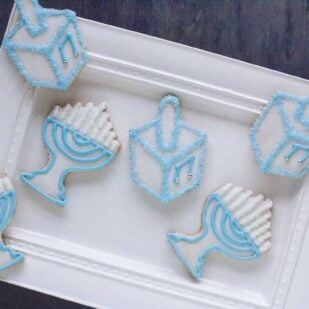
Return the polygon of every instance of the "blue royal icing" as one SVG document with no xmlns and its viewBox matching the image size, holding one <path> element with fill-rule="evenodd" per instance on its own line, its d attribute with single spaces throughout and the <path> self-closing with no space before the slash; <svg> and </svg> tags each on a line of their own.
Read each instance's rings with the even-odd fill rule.
<svg viewBox="0 0 309 309">
<path fill-rule="evenodd" d="M 72 35 L 72 34 L 68 32 L 63 38 L 60 44 L 59 45 L 59 50 L 62 60 L 64 64 L 68 64 L 69 60 L 69 59 L 66 54 L 64 50 L 65 46 L 66 43 L 69 42 L 75 57 L 77 57 L 79 54 L 78 50 L 76 47 L 76 45 L 73 40 Z"/>
<path fill-rule="evenodd" d="M 33 14 L 34 15 L 35 15 L 34 21 L 29 15 L 25 6 L 25 0 L 14 0 L 17 8 L 19 12 L 21 19 L 25 25 L 26 28 L 29 34 L 34 37 L 46 31 L 47 27 L 47 24 L 44 17 L 40 12 L 41 12 L 42 8 L 39 3 L 38 0 L 30 0 L 31 5 L 28 10 L 32 10 Z"/>
<path fill-rule="evenodd" d="M 309 119 L 306 115 L 306 107 L 308 113 L 309 105 L 309 98 L 302 98 L 278 91 L 274 95 L 255 122 L 249 133 L 249 137 L 258 163 L 262 171 L 266 173 L 271 173 L 289 177 L 301 178 L 308 172 L 309 168 Z M 257 135 L 268 115 L 276 106 L 284 128 L 283 137 L 279 140 L 277 144 L 273 145 L 273 151 L 265 156 L 263 157 L 260 144 L 263 141 L 258 141 Z M 274 166 L 274 162 L 278 156 L 284 157 L 287 164 L 292 159 L 294 155 L 298 154 L 301 150 L 302 155 L 298 162 L 299 163 L 297 170 L 288 165 L 282 166 Z M 294 116 L 294 120 L 288 115 L 283 103 L 285 101 L 293 101 L 296 105 Z M 291 120 L 296 121 L 303 126 L 303 130 L 299 131 L 293 124 Z M 288 150 L 283 149 L 290 144 Z M 278 126 L 275 130 L 281 130 Z"/>
<path fill-rule="evenodd" d="M 199 186 L 202 178 L 207 140 L 207 135 L 199 129 L 194 128 L 180 119 L 180 106 L 179 99 L 172 95 L 167 95 L 161 101 L 158 110 L 158 114 L 156 118 L 142 126 L 134 129 L 130 129 L 129 133 L 130 147 L 129 151 L 130 155 L 130 169 L 132 179 L 137 186 L 144 191 L 164 203 L 169 203 L 170 201 Z M 159 192 L 147 184 L 140 177 L 137 169 L 136 154 L 135 155 L 136 147 L 141 147 L 144 151 L 147 154 L 160 164 L 162 179 Z M 164 136 L 162 120 L 165 109 L 168 105 L 172 106 L 174 111 L 174 116 L 173 127 L 171 131 L 171 138 L 169 142 L 164 141 Z M 174 165 L 175 170 L 173 183 L 179 184 L 181 171 L 186 164 L 188 164 L 188 177 L 187 182 L 180 188 L 174 191 L 170 191 L 170 174 Z M 179 147 L 180 132 L 185 131 L 192 133 L 195 139 L 187 146 L 183 148 Z M 156 145 L 152 146 L 141 134 L 149 130 L 155 130 Z M 195 175 L 193 175 L 193 164 L 197 164 Z M 196 154 L 191 154 L 195 151 L 199 152 Z"/>
<path fill-rule="evenodd" d="M 309 98 L 306 98 L 299 101 L 299 107 L 296 109 L 295 114 L 295 118 L 299 121 L 305 126 L 308 128 L 309 128 Z M 307 116 L 306 113 L 306 108 L 307 110 Z"/>
<path fill-rule="evenodd" d="M 180 104 L 178 98 L 170 95 L 163 98 L 159 105 L 157 118 L 156 135 L 156 140 L 160 150 L 163 151 L 175 151 L 177 148 L 177 144 L 179 137 L 180 132 L 180 128 L 179 124 L 181 111 L 180 108 Z M 173 127 L 171 131 L 171 139 L 170 143 L 165 143 L 163 135 L 164 134 L 163 127 L 163 120 L 164 112 L 168 106 L 168 105 L 172 106 L 174 111 Z"/>
<path fill-rule="evenodd" d="M 37 19 L 37 24 L 30 20 L 29 15 L 25 12 L 23 0 L 15 0 L 16 4 L 21 16 L 20 20 L 7 35 L 3 38 L 3 45 L 12 61 L 18 70 L 28 82 L 37 87 L 45 87 L 62 90 L 66 90 L 88 60 L 88 55 L 85 49 L 82 37 L 78 25 L 75 12 L 68 10 L 63 10 L 47 9 L 43 8 L 39 5 L 37 0 L 31 0 L 31 5 Z M 49 65 L 50 69 L 56 80 L 36 80 L 28 71 L 18 55 L 21 51 L 23 52 L 36 53 L 44 56 Z M 57 31 L 51 35 L 49 43 L 36 44 L 34 39 L 48 30 L 47 19 L 60 16 L 65 16 L 64 22 L 59 25 Z M 69 60 L 69 56 L 64 54 L 64 43 L 70 44 L 72 48 L 72 56 L 78 60 L 75 65 L 69 71 L 65 68 Z M 29 34 L 29 42 L 14 42 L 14 36 L 25 27 L 26 28 Z M 59 63 L 54 54 L 54 50 L 57 45 L 62 58 L 63 63 Z M 68 26 L 72 24 L 78 42 L 74 42 L 72 34 L 67 31 Z"/>
<path fill-rule="evenodd" d="M 174 179 L 173 179 L 175 184 L 178 184 L 180 180 L 180 174 L 182 169 L 186 166 L 188 166 L 188 173 L 187 173 L 189 180 L 193 175 L 193 167 L 195 159 L 195 157 L 193 156 L 191 156 L 181 162 L 177 163 L 175 166 L 175 168 Z"/>
<path fill-rule="evenodd" d="M 67 202 L 64 183 L 65 178 L 69 173 L 77 171 L 91 171 L 98 170 L 106 166 L 115 158 L 116 154 L 112 151 L 97 143 L 83 134 L 63 123 L 51 116 L 48 116 L 44 122 L 42 131 L 43 141 L 50 154 L 50 160 L 46 167 L 42 169 L 37 169 L 30 173 L 22 173 L 20 176 L 23 181 L 33 189 L 50 201 L 60 206 L 64 206 Z M 49 173 L 57 163 L 57 159 L 61 155 L 70 160 L 70 166 L 62 170 L 58 180 L 58 193 L 56 197 L 40 188 L 39 185 L 34 183 L 33 180 L 38 176 L 43 176 L 48 177 Z M 50 128 L 51 134 L 50 139 L 48 136 L 48 128 Z"/>
<path fill-rule="evenodd" d="M 206 256 L 213 251 L 217 251 L 235 259 L 242 260 L 251 260 L 260 256 L 260 250 L 245 229 L 243 229 L 233 215 L 228 209 L 221 198 L 217 193 L 212 193 L 205 203 L 202 214 L 202 229 L 198 234 L 189 236 L 187 235 L 176 233 L 168 233 L 167 238 L 175 252 L 185 266 L 195 278 L 201 278 Z M 211 232 L 218 242 L 207 246 L 205 245 L 199 254 L 194 265 L 178 244 L 182 242 L 193 244 L 200 242 L 207 237 L 208 237 Z"/>
<path fill-rule="evenodd" d="M 16 194 L 14 189 L 10 189 L 0 194 L 0 232 L 2 236 L 4 230 L 11 220 L 14 214 L 16 201 L 15 196 Z M 16 252 L 12 247 L 5 245 L 1 240 L 0 247 L 0 252 L 8 254 L 11 259 L 7 262 L 0 264 L 0 271 L 8 268 L 24 260 L 24 253 Z"/>
</svg>

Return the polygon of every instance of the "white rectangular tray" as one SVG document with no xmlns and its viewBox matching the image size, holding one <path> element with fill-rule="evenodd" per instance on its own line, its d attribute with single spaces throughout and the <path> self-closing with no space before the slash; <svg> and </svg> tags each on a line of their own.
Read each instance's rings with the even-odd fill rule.
<svg viewBox="0 0 309 309">
<path fill-rule="evenodd" d="M 89 63 L 67 92 L 33 88 L 21 78 L 2 49 L 0 56 L 0 160 L 2 173 L 6 173 L 14 180 L 18 195 L 18 207 L 12 223 L 6 232 L 6 242 L 26 254 L 26 262 L 0 274 L 2 280 L 96 307 L 127 308 L 302 308 L 309 300 L 306 290 L 309 274 L 307 263 L 309 256 L 309 239 L 306 235 L 309 203 L 308 178 L 297 181 L 276 176 L 265 175 L 258 168 L 249 143 L 248 131 L 261 109 L 276 89 L 303 96 L 308 94 L 309 82 L 301 79 L 177 44 L 86 20 L 80 19 L 80 24 L 90 55 Z M 203 202 L 209 192 L 229 180 L 263 194 L 274 200 L 273 225 L 273 248 L 268 254 L 254 261 L 242 263 L 217 254 L 210 255 L 204 270 L 204 278 L 198 282 L 193 281 L 168 244 L 165 236 L 168 231 L 194 232 L 198 229 Z M 67 181 L 69 203 L 64 209 L 50 204 L 19 181 L 20 172 L 43 166 L 48 161 L 40 133 L 43 120 L 55 104 L 96 101 L 106 101 L 123 147 L 116 160 L 101 172 L 69 175 Z M 182 115 L 185 120 L 208 133 L 209 138 L 203 182 L 200 187 L 166 207 L 147 197 L 131 181 L 129 173 L 128 146 L 128 131 L 154 118 L 159 100 L 166 93 L 174 93 L 180 97 L 183 108 Z M 14 8 L 8 27 L 17 21 L 17 13 Z"/>
</svg>

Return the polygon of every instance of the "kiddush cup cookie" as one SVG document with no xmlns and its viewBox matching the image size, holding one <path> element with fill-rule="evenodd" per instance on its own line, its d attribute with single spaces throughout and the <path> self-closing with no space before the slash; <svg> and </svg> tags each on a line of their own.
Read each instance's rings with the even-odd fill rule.
<svg viewBox="0 0 309 309">
<path fill-rule="evenodd" d="M 186 267 L 195 278 L 201 277 L 204 265 L 208 254 L 214 251 L 221 253 L 233 258 L 241 260 L 251 260 L 257 258 L 271 248 L 271 209 L 273 205 L 272 201 L 260 195 L 253 196 L 252 191 L 246 191 L 241 187 L 236 186 L 231 183 L 228 183 L 218 190 L 209 195 L 205 203 L 202 214 L 202 227 L 198 233 L 191 235 L 187 235 L 179 233 L 168 233 L 167 238 L 175 252 Z"/>
<path fill-rule="evenodd" d="M 13 63 L 26 80 L 34 86 L 41 87 L 46 87 L 63 90 L 67 89 L 87 61 L 88 57 L 78 25 L 75 12 L 68 10 L 64 10 L 46 9 L 40 6 L 37 0 L 15 0 L 16 5 L 20 15 L 20 20 L 5 37 L 3 41 L 3 45 Z"/>
<path fill-rule="evenodd" d="M 3 270 L 16 264 L 24 260 L 24 254 L 17 252 L 9 246 L 5 245 L 3 241 L 2 234 L 12 218 L 14 213 L 16 201 L 15 196 L 16 194 L 12 184 L 9 178 L 5 177 L 5 178 L 0 179 L 0 231 L 1 235 L 0 246 L 0 270 Z"/>
<path fill-rule="evenodd" d="M 46 167 L 35 170 L 30 173 L 22 173 L 21 178 L 26 184 L 49 200 L 61 206 L 66 204 L 67 200 L 65 192 L 64 180 L 68 173 L 79 171 L 91 171 L 101 169 L 110 163 L 115 157 L 120 149 L 120 144 L 111 122 L 109 114 L 106 110 L 105 102 L 98 105 L 91 103 L 84 104 L 79 103 L 73 106 L 68 104 L 64 107 L 56 106 L 46 119 L 43 125 L 42 134 L 44 143 L 49 153 L 49 161 Z"/>
<path fill-rule="evenodd" d="M 265 107 L 261 114 L 257 119 L 249 134 L 252 146 L 258 163 L 261 170 L 267 173 L 272 173 L 284 176 L 295 177 L 299 178 L 304 176 L 309 170 L 309 97 L 305 98 L 301 98 L 281 92 L 276 92 L 270 101 Z"/>
<path fill-rule="evenodd" d="M 187 123 L 181 120 L 180 113 L 181 112 L 179 99 L 175 96 L 171 95 L 166 95 L 160 102 L 158 109 L 157 117 L 144 125 L 130 130 L 130 164 L 131 176 L 135 184 L 144 191 L 157 199 L 162 203 L 168 203 L 200 185 L 202 179 L 204 164 L 207 139 L 207 135 L 203 131 L 193 127 Z M 166 116 L 168 109 L 172 110 L 173 118 L 171 122 Z"/>
</svg>

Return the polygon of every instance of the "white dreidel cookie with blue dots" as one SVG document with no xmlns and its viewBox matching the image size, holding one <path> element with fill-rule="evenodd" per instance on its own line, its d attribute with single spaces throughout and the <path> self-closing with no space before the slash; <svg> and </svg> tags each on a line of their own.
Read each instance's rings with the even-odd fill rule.
<svg viewBox="0 0 309 309">
<path fill-rule="evenodd" d="M 141 126 L 130 130 L 130 164 L 131 176 L 135 184 L 144 191 L 160 201 L 166 204 L 199 186 L 202 180 L 207 139 L 207 135 L 203 131 L 198 129 L 183 121 L 180 116 L 181 111 L 179 99 L 173 95 L 166 95 L 160 102 L 156 118 Z M 173 114 L 173 118 L 171 121 L 167 115 Z"/>
<path fill-rule="evenodd" d="M 4 38 L 3 45 L 13 63 L 17 69 L 30 84 L 37 87 L 45 87 L 63 90 L 67 89 L 78 74 L 87 61 L 88 57 L 78 24 L 75 12 L 68 10 L 63 10 L 47 9 L 40 6 L 38 0 L 15 0 L 16 6 L 19 12 L 20 18 L 18 22 L 8 33 Z"/>
<path fill-rule="evenodd" d="M 37 169 L 29 173 L 22 173 L 21 178 L 24 182 L 37 192 L 52 202 L 60 206 L 66 205 L 67 201 L 65 186 L 65 178 L 71 172 L 99 170 L 108 165 L 116 156 L 120 149 L 120 144 L 113 126 L 110 120 L 110 116 L 106 109 L 106 102 L 96 105 L 90 102 L 86 104 L 79 103 L 73 106 L 70 103 L 62 107 L 56 105 L 43 124 L 42 133 L 43 141 L 49 153 L 49 163 L 43 168 Z"/>
<path fill-rule="evenodd" d="M 281 92 L 276 92 L 267 104 L 255 122 L 250 132 L 250 139 L 255 155 L 257 161 L 261 170 L 266 173 L 273 174 L 278 174 L 284 176 L 298 178 L 304 177 L 309 170 L 309 97 L 301 97 Z"/>
<path fill-rule="evenodd" d="M 16 251 L 12 248 L 4 243 L 3 238 L 3 233 L 5 229 L 10 222 L 14 214 L 15 209 L 16 205 L 16 193 L 14 188 L 9 178 L 5 177 L 6 178 L 0 178 L 0 231 L 1 235 L 0 244 L 0 271 L 19 263 L 24 260 L 24 254 Z"/>
</svg>

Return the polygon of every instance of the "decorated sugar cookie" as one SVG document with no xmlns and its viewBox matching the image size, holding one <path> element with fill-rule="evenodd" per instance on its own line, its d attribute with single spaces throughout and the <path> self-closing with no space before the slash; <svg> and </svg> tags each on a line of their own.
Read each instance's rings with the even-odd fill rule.
<svg viewBox="0 0 309 309">
<path fill-rule="evenodd" d="M 132 179 L 137 185 L 140 188 L 163 203 L 168 203 L 172 200 L 199 186 L 202 176 L 204 164 L 207 135 L 202 131 L 182 121 L 180 117 L 180 104 L 179 100 L 176 96 L 168 95 L 161 100 L 158 110 L 157 117 L 153 120 L 140 127 L 130 130 L 130 167 Z M 171 109 L 173 116 L 172 122 L 166 117 L 167 109 Z"/>
<path fill-rule="evenodd" d="M 75 12 L 68 10 L 45 9 L 40 6 L 37 0 L 15 0 L 16 5 L 20 15 L 20 20 L 13 28 L 3 40 L 3 45 L 12 61 L 18 70 L 24 77 L 29 82 L 34 86 L 41 87 L 45 87 L 64 90 L 67 89 L 81 69 L 87 61 L 88 57 L 78 25 Z"/>
<path fill-rule="evenodd" d="M 244 191 L 243 187 L 238 187 L 230 183 L 228 183 L 218 190 L 209 195 L 205 203 L 202 214 L 202 226 L 199 232 L 193 235 L 189 235 L 178 233 L 168 233 L 167 237 L 172 247 L 180 259 L 195 279 L 201 277 L 204 265 L 207 261 L 207 255 L 214 251 L 221 253 L 233 258 L 241 260 L 251 260 L 257 258 L 271 248 L 271 208 L 273 204 L 271 200 L 265 198 L 261 195 L 253 196 L 252 191 Z"/>
<path fill-rule="evenodd" d="M 273 97 L 264 109 L 256 121 L 250 132 L 250 139 L 258 163 L 262 171 L 291 177 L 303 177 L 309 170 L 309 97 L 305 98 L 301 98 L 296 96 L 280 92 L 276 92 Z"/>
<path fill-rule="evenodd" d="M 84 104 L 79 103 L 74 106 L 68 104 L 64 107 L 56 106 L 44 122 L 42 132 L 44 143 L 49 153 L 49 161 L 46 167 L 41 169 L 37 169 L 30 173 L 22 173 L 21 178 L 26 184 L 52 202 L 61 206 L 65 205 L 67 201 L 64 182 L 67 175 L 72 172 L 81 171 L 91 171 L 101 169 L 110 163 L 115 157 L 120 149 L 120 143 L 117 138 L 117 135 L 110 120 L 110 116 L 106 110 L 105 102 L 98 105 L 91 103 Z"/>
<path fill-rule="evenodd" d="M 14 213 L 15 207 L 15 190 L 9 178 L 2 178 L 0 181 L 0 231 L 1 235 L 0 250 L 0 270 L 3 270 L 16 264 L 24 260 L 24 254 L 17 252 L 9 246 L 5 245 L 3 241 L 2 234 L 12 218 Z"/>
</svg>

